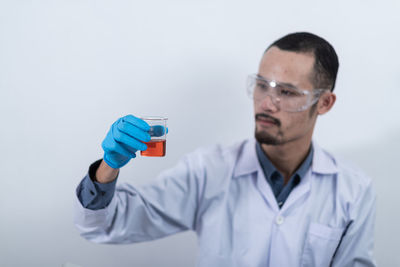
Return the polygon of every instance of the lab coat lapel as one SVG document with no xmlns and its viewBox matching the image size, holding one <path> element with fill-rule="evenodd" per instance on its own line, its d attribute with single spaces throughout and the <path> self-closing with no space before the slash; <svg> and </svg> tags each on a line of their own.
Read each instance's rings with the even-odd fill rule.
<svg viewBox="0 0 400 267">
<path fill-rule="evenodd" d="M 282 211 L 289 209 L 292 205 L 298 202 L 310 192 L 311 188 L 311 181 L 316 175 L 320 175 L 322 177 L 333 177 L 330 175 L 338 171 L 335 160 L 330 154 L 326 152 L 313 140 L 313 145 L 314 151 L 313 158 L 311 166 L 301 181 L 299 185 L 295 187 L 289 195 L 287 200 L 283 206 Z"/>
<path fill-rule="evenodd" d="M 255 139 L 248 139 L 243 145 L 239 151 L 238 154 L 237 160 L 234 167 L 233 174 L 233 178 L 246 177 L 250 174 L 257 171 L 257 168 L 259 164 L 258 161 L 256 154 L 256 148 L 255 150 L 256 143 Z"/>
<path fill-rule="evenodd" d="M 288 209 L 294 204 L 299 202 L 302 198 L 307 197 L 308 193 L 310 192 L 311 184 L 311 169 L 309 169 L 306 174 L 301 180 L 299 184 L 292 190 L 283 206 L 282 206 L 281 210 L 282 212 Z"/>
<path fill-rule="evenodd" d="M 255 139 L 251 139 L 245 142 L 239 153 L 238 158 L 233 173 L 233 178 L 250 177 L 252 172 L 257 172 L 256 179 L 256 185 L 258 190 L 269 207 L 276 212 L 283 211 L 287 209 L 309 193 L 311 189 L 311 179 L 317 174 L 323 174 L 321 175 L 336 173 L 337 169 L 336 163 L 333 157 L 328 153 L 323 150 L 313 141 L 314 154 L 311 167 L 301 181 L 293 190 L 280 211 L 272 190 L 265 177 L 257 157 L 255 146 L 256 142 Z"/>
<path fill-rule="evenodd" d="M 313 174 L 316 173 L 324 175 L 333 174 L 337 173 L 338 172 L 338 168 L 336 162 L 336 161 L 333 156 L 324 150 L 314 141 L 313 140 L 314 154 L 311 169 Z"/>
<path fill-rule="evenodd" d="M 269 185 L 261 168 L 261 166 L 258 167 L 257 178 L 257 188 L 260 193 L 267 204 L 273 211 L 278 212 L 279 212 L 279 208 L 277 202 L 270 185 Z"/>
<path fill-rule="evenodd" d="M 238 157 L 233 173 L 234 179 L 255 177 L 256 178 L 255 184 L 257 188 L 263 199 L 272 210 L 276 211 L 280 210 L 276 202 L 275 197 L 273 193 L 271 188 L 267 182 L 257 157 L 256 150 L 256 143 L 255 139 L 249 139 L 244 145 L 240 151 Z M 251 174 L 256 172 L 255 176 Z"/>
</svg>

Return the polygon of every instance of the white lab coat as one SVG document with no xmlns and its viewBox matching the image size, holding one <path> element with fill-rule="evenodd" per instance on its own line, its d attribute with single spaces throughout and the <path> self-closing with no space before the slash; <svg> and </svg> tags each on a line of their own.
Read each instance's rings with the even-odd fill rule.
<svg viewBox="0 0 400 267">
<path fill-rule="evenodd" d="M 194 230 L 198 236 L 199 246 L 197 266 L 211 267 L 257 266 L 284 267 L 322 267 L 326 266 L 347 267 L 375 266 L 373 255 L 375 204 L 376 197 L 370 179 L 361 172 L 345 163 L 336 159 L 313 142 L 314 152 L 312 164 L 306 175 L 293 190 L 280 210 L 270 187 L 265 178 L 256 155 L 255 140 L 249 139 L 227 148 L 216 146 L 198 150 L 186 156 L 173 168 L 161 173 L 157 179 L 148 185 L 137 187 L 127 184 L 119 185 L 111 202 L 105 209 L 91 210 L 84 208 L 76 197 L 75 223 L 84 238 L 99 243 L 131 243 L 151 240 L 186 230 Z"/>
</svg>

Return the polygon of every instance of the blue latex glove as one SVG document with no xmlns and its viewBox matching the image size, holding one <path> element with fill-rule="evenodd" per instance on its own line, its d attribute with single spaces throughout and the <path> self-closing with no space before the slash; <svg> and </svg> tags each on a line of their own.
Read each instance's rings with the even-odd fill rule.
<svg viewBox="0 0 400 267">
<path fill-rule="evenodd" d="M 132 115 L 128 115 L 119 119 L 113 123 L 107 135 L 102 143 L 102 147 L 104 151 L 104 160 L 111 168 L 117 169 L 127 164 L 131 158 L 135 158 L 137 150 L 141 150 L 143 151 L 147 149 L 147 145 L 142 142 L 149 142 L 151 138 L 149 132 L 151 129 L 149 125 L 143 120 Z M 159 135 L 159 130 L 155 130 L 156 134 Z"/>
</svg>

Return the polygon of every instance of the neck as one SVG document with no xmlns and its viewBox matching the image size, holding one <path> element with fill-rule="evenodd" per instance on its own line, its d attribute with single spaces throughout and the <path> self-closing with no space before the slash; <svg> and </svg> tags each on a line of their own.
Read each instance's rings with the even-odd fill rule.
<svg viewBox="0 0 400 267">
<path fill-rule="evenodd" d="M 305 137 L 298 140 L 293 141 L 280 145 L 270 145 L 262 144 L 261 146 L 263 150 L 266 154 L 272 163 L 283 176 L 285 184 L 287 183 L 290 178 L 304 160 L 308 154 L 310 149 L 311 143 L 311 136 Z"/>
</svg>

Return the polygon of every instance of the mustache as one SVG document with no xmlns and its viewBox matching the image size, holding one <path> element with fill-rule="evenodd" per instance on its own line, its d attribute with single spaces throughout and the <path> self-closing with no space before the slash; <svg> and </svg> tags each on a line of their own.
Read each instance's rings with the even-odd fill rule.
<svg viewBox="0 0 400 267">
<path fill-rule="evenodd" d="M 269 115 L 267 114 L 259 113 L 255 115 L 255 120 L 259 120 L 257 119 L 262 118 L 268 119 L 273 121 L 276 125 L 281 126 L 281 124 L 280 120 Z"/>
</svg>

